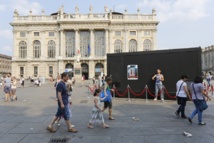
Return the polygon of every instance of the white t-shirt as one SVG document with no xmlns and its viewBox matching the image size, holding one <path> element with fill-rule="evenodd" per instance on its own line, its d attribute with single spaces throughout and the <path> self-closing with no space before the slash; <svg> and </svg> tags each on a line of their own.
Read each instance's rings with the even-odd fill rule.
<svg viewBox="0 0 214 143">
<path fill-rule="evenodd" d="M 186 91 L 185 93 L 184 86 L 187 86 L 187 84 L 184 81 L 180 80 L 176 83 L 176 87 L 177 87 L 177 92 L 176 92 L 176 96 L 179 96 L 179 97 L 187 97 Z M 181 84 L 182 84 L 182 87 L 181 87 Z M 180 87 L 182 88 L 180 89 Z M 181 90 L 179 91 L 179 89 Z M 183 83 L 183 84 L 182 84 Z M 179 93 L 178 93 L 179 92 Z"/>
</svg>

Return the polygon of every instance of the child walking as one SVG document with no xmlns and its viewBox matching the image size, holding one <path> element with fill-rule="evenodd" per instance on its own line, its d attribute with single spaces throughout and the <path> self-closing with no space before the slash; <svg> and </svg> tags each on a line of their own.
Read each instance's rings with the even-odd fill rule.
<svg viewBox="0 0 214 143">
<path fill-rule="evenodd" d="M 96 122 L 97 122 L 101 124 L 103 128 L 109 128 L 109 126 L 108 125 L 104 123 L 103 113 L 102 113 L 103 111 L 100 107 L 101 102 L 99 101 L 102 100 L 105 98 L 106 98 L 106 96 L 102 99 L 100 99 L 100 95 L 101 91 L 100 89 L 96 89 L 94 93 L 94 105 L 92 109 L 92 113 L 91 118 L 89 121 L 88 128 L 92 128 L 91 129 L 95 127 L 92 125 L 92 124 Z"/>
</svg>

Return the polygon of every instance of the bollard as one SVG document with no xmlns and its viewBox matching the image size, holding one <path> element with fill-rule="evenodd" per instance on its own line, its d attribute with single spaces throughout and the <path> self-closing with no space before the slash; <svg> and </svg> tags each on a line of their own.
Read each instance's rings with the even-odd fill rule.
<svg viewBox="0 0 214 143">
<path fill-rule="evenodd" d="M 129 85 L 127 86 L 128 90 L 128 100 L 126 101 L 131 101 L 130 96 L 130 86 Z"/>
<path fill-rule="evenodd" d="M 114 84 L 113 87 L 114 91 L 113 94 L 113 98 L 115 102 L 115 90 L 116 88 Z"/>
<path fill-rule="evenodd" d="M 146 102 L 150 102 L 148 100 L 148 86 L 147 85 L 145 86 L 146 90 Z"/>
</svg>

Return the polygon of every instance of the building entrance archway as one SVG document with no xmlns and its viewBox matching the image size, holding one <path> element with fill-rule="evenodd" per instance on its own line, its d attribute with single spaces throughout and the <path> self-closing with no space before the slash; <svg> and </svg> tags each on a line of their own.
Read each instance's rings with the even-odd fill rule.
<svg viewBox="0 0 214 143">
<path fill-rule="evenodd" d="M 69 63 L 67 63 L 65 67 L 65 72 L 68 72 L 69 79 L 70 78 L 74 77 L 73 76 L 73 71 L 74 67 L 73 69 L 73 64 Z"/>
<path fill-rule="evenodd" d="M 84 63 L 81 64 L 82 70 L 82 75 L 84 75 L 86 80 L 88 80 L 89 74 L 89 69 L 88 64 Z"/>
</svg>

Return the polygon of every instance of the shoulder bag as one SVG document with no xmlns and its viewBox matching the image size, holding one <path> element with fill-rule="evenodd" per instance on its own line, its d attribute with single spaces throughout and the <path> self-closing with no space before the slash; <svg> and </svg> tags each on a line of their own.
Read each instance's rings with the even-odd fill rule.
<svg viewBox="0 0 214 143">
<path fill-rule="evenodd" d="M 194 86 L 194 84 L 192 84 L 193 90 L 195 95 L 198 108 L 200 111 L 206 110 L 208 107 L 208 106 L 204 98 L 204 95 L 203 98 L 204 99 L 200 100 L 198 99 L 196 93 Z"/>
<path fill-rule="evenodd" d="M 185 82 L 181 82 L 183 83 L 181 84 L 178 92 L 176 97 L 177 101 L 177 104 L 180 105 L 181 105 L 181 98 L 178 96 L 180 91 L 183 84 Z"/>
</svg>

